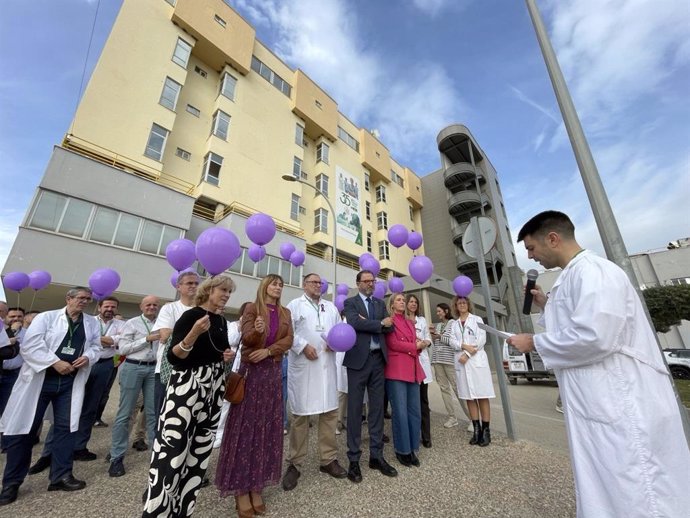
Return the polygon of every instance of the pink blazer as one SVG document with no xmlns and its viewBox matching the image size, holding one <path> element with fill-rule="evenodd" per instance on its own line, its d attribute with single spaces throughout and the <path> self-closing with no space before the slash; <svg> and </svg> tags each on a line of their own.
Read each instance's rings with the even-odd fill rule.
<svg viewBox="0 0 690 518">
<path fill-rule="evenodd" d="M 398 314 L 392 315 L 394 327 L 394 331 L 386 335 L 386 343 L 388 354 L 388 360 L 385 367 L 385 379 L 396 380 L 414 383 L 421 383 L 426 377 L 419 361 L 419 352 L 416 346 L 416 334 L 414 323 L 403 316 Z"/>
</svg>

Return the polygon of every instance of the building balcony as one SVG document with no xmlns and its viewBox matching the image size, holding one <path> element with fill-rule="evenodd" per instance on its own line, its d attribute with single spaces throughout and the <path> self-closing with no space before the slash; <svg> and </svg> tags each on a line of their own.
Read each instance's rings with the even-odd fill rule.
<svg viewBox="0 0 690 518">
<path fill-rule="evenodd" d="M 471 163 L 465 162 L 460 162 L 452 165 L 445 170 L 443 175 L 444 177 L 444 184 L 448 189 L 453 190 L 459 187 L 463 187 L 470 183 L 474 182 L 476 176 L 475 168 Z"/>
<path fill-rule="evenodd" d="M 439 151 L 452 163 L 467 162 L 478 164 L 483 160 L 483 154 L 477 146 L 468 128 L 463 125 L 455 124 L 442 129 L 437 136 L 437 143 Z"/>
<path fill-rule="evenodd" d="M 452 235 L 451 233 L 453 243 L 458 246 L 461 246 L 462 242 L 462 238 L 467 229 L 469 225 L 469 222 L 461 223 L 463 224 L 458 223 L 453 219 L 451 218 L 451 227 Z"/>
<path fill-rule="evenodd" d="M 453 194 L 449 198 L 449 212 L 451 216 L 457 217 L 471 215 L 478 215 L 482 207 L 486 210 L 490 210 L 491 206 L 488 196 L 485 194 L 480 195 L 480 194 L 474 191 L 460 191 L 460 192 Z"/>
</svg>

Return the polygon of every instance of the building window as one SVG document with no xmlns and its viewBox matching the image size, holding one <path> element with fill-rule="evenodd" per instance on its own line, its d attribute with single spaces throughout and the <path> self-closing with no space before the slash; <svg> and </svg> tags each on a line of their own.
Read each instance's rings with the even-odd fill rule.
<svg viewBox="0 0 690 518">
<path fill-rule="evenodd" d="M 301 176 L 302 160 L 295 156 L 293 160 L 293 176 L 298 179 L 302 177 Z"/>
<path fill-rule="evenodd" d="M 172 61 L 176 63 L 182 67 L 186 69 L 189 59 L 191 52 L 192 46 L 184 40 L 182 38 L 178 38 L 176 46 L 172 57 Z"/>
<path fill-rule="evenodd" d="M 214 14 L 214 21 L 215 21 L 224 28 L 226 28 L 226 21 L 218 15 L 216 14 Z"/>
<path fill-rule="evenodd" d="M 324 196 L 328 196 L 328 192 L 329 180 L 328 176 L 324 174 L 319 174 L 316 178 L 316 187 Z"/>
<path fill-rule="evenodd" d="M 413 205 L 409 205 L 409 212 L 410 220 L 413 221 L 414 221 L 414 210 L 412 206 Z"/>
<path fill-rule="evenodd" d="M 359 151 L 359 142 L 352 136 L 340 126 L 338 126 L 338 137 L 345 142 L 345 143 L 356 151 Z"/>
<path fill-rule="evenodd" d="M 301 124 L 296 124 L 295 131 L 295 143 L 301 147 L 305 146 L 304 145 L 304 128 Z"/>
<path fill-rule="evenodd" d="M 390 260 L 389 249 L 389 245 L 388 241 L 383 240 L 385 241 L 380 241 L 378 245 L 379 253 L 379 260 Z"/>
<path fill-rule="evenodd" d="M 164 0 L 172 6 L 174 7 L 176 3 L 176 0 Z"/>
<path fill-rule="evenodd" d="M 228 73 L 224 73 L 223 76 L 220 87 L 220 94 L 224 96 L 229 99 L 234 101 L 235 90 L 237 82 L 237 79 Z"/>
<path fill-rule="evenodd" d="M 317 154 L 316 152 L 317 162 L 321 161 L 327 164 L 329 163 L 329 147 L 326 143 L 322 142 L 317 145 Z"/>
<path fill-rule="evenodd" d="M 299 218 L 300 208 L 299 204 L 300 202 L 300 196 L 297 196 L 299 195 L 293 193 L 292 195 L 291 202 L 291 208 L 290 215 L 291 219 L 295 220 L 296 222 Z"/>
<path fill-rule="evenodd" d="M 315 99 L 315 106 L 319 109 L 323 109 L 322 104 L 320 101 Z"/>
<path fill-rule="evenodd" d="M 366 201 L 365 204 L 365 211 L 366 219 L 370 221 L 371 219 L 371 205 L 369 201 Z"/>
<path fill-rule="evenodd" d="M 162 127 L 154 123 L 150 133 L 144 154 L 150 158 L 160 161 L 164 151 L 165 145 L 169 131 Z"/>
<path fill-rule="evenodd" d="M 218 186 L 219 182 L 220 173 L 223 161 L 223 157 L 211 152 L 210 152 L 204 157 L 203 172 L 203 180 L 211 184 Z"/>
<path fill-rule="evenodd" d="M 372 251 L 372 236 L 371 232 L 367 231 L 366 234 L 366 243 L 367 251 L 371 253 Z"/>
<path fill-rule="evenodd" d="M 392 169 L 391 172 L 391 179 L 400 186 L 404 188 L 404 179 L 394 171 Z"/>
<path fill-rule="evenodd" d="M 195 66 L 194 71 L 199 75 L 204 78 L 207 78 L 207 72 L 198 66 Z"/>
<path fill-rule="evenodd" d="M 230 120 L 231 116 L 221 110 L 217 110 L 214 114 L 212 124 L 212 134 L 222 139 L 223 140 L 227 140 L 229 131 Z"/>
<path fill-rule="evenodd" d="M 197 108 L 189 104 L 187 104 L 186 109 L 187 112 L 195 116 L 195 117 L 199 117 L 200 115 L 200 110 Z"/>
<path fill-rule="evenodd" d="M 162 105 L 174 111 L 176 106 L 177 100 L 181 89 L 181 85 L 170 78 L 166 77 L 163 89 L 159 102 Z"/>
<path fill-rule="evenodd" d="M 252 56 L 251 68 L 285 95 L 290 97 L 291 93 L 291 86 L 266 65 L 254 56 Z"/>
<path fill-rule="evenodd" d="M 322 208 L 320 208 L 315 211 L 314 233 L 319 232 L 327 233 L 328 231 L 327 227 L 328 211 Z"/>
<path fill-rule="evenodd" d="M 384 211 L 382 211 L 377 213 L 377 226 L 378 230 L 388 230 L 387 213 Z"/>
<path fill-rule="evenodd" d="M 385 203 L 386 201 L 386 193 L 385 186 L 379 184 L 376 188 L 376 202 L 381 202 Z"/>
<path fill-rule="evenodd" d="M 190 161 L 191 157 L 191 153 L 183 149 L 178 147 L 176 150 L 176 156 L 177 156 L 185 160 Z"/>
<path fill-rule="evenodd" d="M 364 183 L 365 189 L 366 191 L 370 191 L 370 174 L 365 172 L 364 177 Z"/>
</svg>

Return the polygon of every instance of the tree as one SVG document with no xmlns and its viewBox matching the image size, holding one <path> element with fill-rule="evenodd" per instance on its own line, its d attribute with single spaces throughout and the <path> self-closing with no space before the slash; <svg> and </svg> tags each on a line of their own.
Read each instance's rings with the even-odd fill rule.
<svg viewBox="0 0 690 518">
<path fill-rule="evenodd" d="M 681 324 L 681 320 L 690 320 L 690 285 L 671 285 L 649 288 L 643 291 L 645 300 L 648 308 L 656 331 L 664 333 L 668 332 L 672 326 Z"/>
</svg>

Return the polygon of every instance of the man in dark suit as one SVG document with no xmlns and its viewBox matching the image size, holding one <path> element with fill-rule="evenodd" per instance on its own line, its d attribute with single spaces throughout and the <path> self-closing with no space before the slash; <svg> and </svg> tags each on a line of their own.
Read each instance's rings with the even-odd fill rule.
<svg viewBox="0 0 690 518">
<path fill-rule="evenodd" d="M 383 407 L 384 391 L 384 368 L 387 357 L 386 347 L 383 334 L 393 331 L 392 320 L 388 314 L 383 301 L 373 296 L 375 277 L 370 270 L 361 270 L 356 277 L 359 294 L 345 300 L 344 313 L 347 322 L 357 331 L 357 339 L 354 347 L 345 354 L 343 364 L 347 369 L 348 385 L 347 439 L 349 464 L 348 477 L 352 482 L 361 482 L 362 476 L 359 464 L 361 453 L 361 418 L 365 389 L 368 395 L 368 422 L 370 442 L 370 455 L 369 468 L 378 470 L 384 475 L 392 477 L 397 475 L 397 471 L 384 460 L 383 453 L 383 435 L 384 411 Z"/>
</svg>

